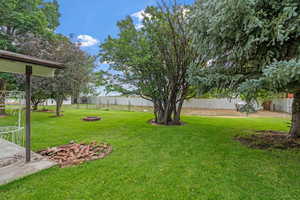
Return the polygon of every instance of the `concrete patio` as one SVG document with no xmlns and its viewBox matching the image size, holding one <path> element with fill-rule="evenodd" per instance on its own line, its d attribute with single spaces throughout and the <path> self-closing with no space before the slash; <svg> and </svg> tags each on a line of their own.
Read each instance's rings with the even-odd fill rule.
<svg viewBox="0 0 300 200">
<path fill-rule="evenodd" d="M 56 165 L 56 163 L 48 160 L 37 154 L 32 151 L 32 161 L 28 163 L 25 163 L 25 150 L 24 148 L 4 140 L 0 139 L 0 185 L 6 184 L 10 182 L 21 178 L 38 172 Z"/>
</svg>

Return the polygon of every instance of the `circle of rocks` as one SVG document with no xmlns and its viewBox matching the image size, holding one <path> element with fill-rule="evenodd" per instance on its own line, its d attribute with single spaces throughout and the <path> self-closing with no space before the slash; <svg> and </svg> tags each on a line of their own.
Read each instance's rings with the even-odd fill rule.
<svg viewBox="0 0 300 200">
<path fill-rule="evenodd" d="M 101 119 L 100 117 L 93 116 L 89 116 L 82 119 L 84 121 L 90 122 L 102 120 Z"/>
</svg>

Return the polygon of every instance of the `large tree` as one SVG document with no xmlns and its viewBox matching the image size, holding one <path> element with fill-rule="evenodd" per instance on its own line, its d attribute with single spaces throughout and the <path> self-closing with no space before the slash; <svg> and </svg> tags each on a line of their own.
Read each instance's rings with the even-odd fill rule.
<svg viewBox="0 0 300 200">
<path fill-rule="evenodd" d="M 181 110 L 184 100 L 192 96 L 191 88 L 187 80 L 187 72 L 190 64 L 196 60 L 197 56 L 191 43 L 192 38 L 189 33 L 189 22 L 187 16 L 189 12 L 188 7 L 181 5 L 177 5 L 176 2 L 169 5 L 163 3 L 159 6 L 155 7 L 148 7 L 143 14 L 144 18 L 143 22 L 137 27 L 133 22 L 132 18 L 128 17 L 118 23 L 120 32 L 117 38 L 108 37 L 105 42 L 101 45 L 101 53 L 102 61 L 108 63 L 114 71 L 111 81 L 113 90 L 116 90 L 125 94 L 131 94 L 138 95 L 153 102 L 154 107 L 155 121 L 157 123 L 168 125 L 173 124 L 180 124 L 180 116 Z"/>
<path fill-rule="evenodd" d="M 91 56 L 82 51 L 77 45 L 66 41 L 63 48 L 58 48 L 55 54 L 59 62 L 65 63 L 66 69 L 64 70 L 60 70 L 56 72 L 55 76 L 50 85 L 52 98 L 56 101 L 56 115 L 60 117 L 61 108 L 63 101 L 68 97 L 72 97 L 78 98 L 79 94 L 84 91 L 88 88 L 91 81 L 93 71 L 95 67 L 95 62 L 94 64 L 95 59 Z"/>
<path fill-rule="evenodd" d="M 293 114 L 292 126 L 290 132 L 290 137 L 300 137 L 300 63 L 299 59 L 300 53 L 300 0 L 256 0 L 252 1 L 236 0 L 203 0 L 197 2 L 194 8 L 192 20 L 193 24 L 194 45 L 198 47 L 198 53 L 204 55 L 202 62 L 207 63 L 206 67 L 200 68 L 196 67 L 190 72 L 194 75 L 190 77 L 193 82 L 205 91 L 216 88 L 225 91 L 229 91 L 235 94 L 242 95 L 249 102 L 266 92 L 287 92 L 294 93 Z"/>
<path fill-rule="evenodd" d="M 72 103 L 80 103 L 78 102 L 79 100 L 80 94 L 84 94 L 91 93 L 95 90 L 94 82 L 95 82 L 94 74 L 95 66 L 95 57 L 87 54 L 79 49 L 77 49 L 76 53 L 73 54 L 77 56 L 73 59 L 73 65 L 71 69 L 71 78 L 72 82 L 71 86 L 72 90 L 71 99 L 72 99 Z"/>
<path fill-rule="evenodd" d="M 54 77 L 52 78 L 32 77 L 32 98 L 31 100 L 36 110 L 38 105 L 50 97 L 56 101 L 56 115 L 61 116 L 61 107 L 64 100 L 74 94 L 74 90 L 78 94 L 85 89 L 89 85 L 95 65 L 94 64 L 95 58 L 83 52 L 77 44 L 70 41 L 70 39 L 61 35 L 53 35 L 50 37 L 41 37 L 33 36 L 25 38 L 16 46 L 19 52 L 43 59 L 56 61 L 65 64 L 65 70 L 57 70 Z M 23 89 L 24 77 L 19 75 L 16 75 L 17 82 L 20 89 Z"/>
<path fill-rule="evenodd" d="M 15 51 L 15 44 L 19 43 L 19 39 L 29 34 L 38 35 L 45 35 L 53 32 L 59 24 L 59 19 L 60 15 L 58 10 L 59 6 L 56 0 L 52 1 L 34 0 L 0 0 L 0 49 L 3 49 Z"/>
<path fill-rule="evenodd" d="M 32 77 L 31 96 L 31 100 L 32 108 L 35 112 L 36 111 L 38 110 L 38 106 L 43 103 L 47 100 L 51 98 L 49 90 L 49 86 L 50 82 L 49 78 L 39 77 Z M 24 86 L 25 76 L 21 75 L 15 75 L 15 78 L 18 89 L 22 91 L 25 89 Z"/>
<path fill-rule="evenodd" d="M 55 33 L 53 32 L 59 24 L 59 17 L 60 15 L 58 10 L 59 6 L 56 0 L 51 1 L 35 0 L 0 0 L 0 49 L 18 52 L 22 51 L 18 46 L 22 44 L 23 41 L 28 41 L 31 37 L 35 36 L 44 37 L 48 37 Z M 0 73 L 0 90 L 7 89 L 15 89 L 14 87 L 18 85 L 14 83 L 16 83 L 15 76 L 7 73 Z M 5 96 L 3 96 L 0 101 L 5 102 Z M 2 114 L 6 111 L 3 109 L 5 108 L 1 109 Z"/>
</svg>

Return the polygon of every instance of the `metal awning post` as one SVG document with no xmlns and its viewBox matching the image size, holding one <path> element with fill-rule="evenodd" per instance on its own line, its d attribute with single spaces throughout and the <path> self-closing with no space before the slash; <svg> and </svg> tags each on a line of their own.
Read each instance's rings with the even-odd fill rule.
<svg viewBox="0 0 300 200">
<path fill-rule="evenodd" d="M 26 68 L 26 78 L 25 82 L 26 102 L 26 162 L 30 162 L 31 160 L 31 82 L 32 70 L 32 66 L 27 65 Z"/>
</svg>

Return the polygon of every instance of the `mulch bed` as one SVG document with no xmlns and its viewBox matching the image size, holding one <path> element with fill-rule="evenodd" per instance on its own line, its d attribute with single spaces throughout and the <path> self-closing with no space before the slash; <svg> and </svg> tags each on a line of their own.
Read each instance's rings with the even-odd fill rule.
<svg viewBox="0 0 300 200">
<path fill-rule="evenodd" d="M 149 124 L 157 126 L 182 126 L 186 124 L 183 122 L 178 123 L 180 124 L 172 122 L 171 121 L 168 125 L 157 123 L 156 123 L 154 119 L 150 119 L 148 122 Z"/>
<path fill-rule="evenodd" d="M 87 161 L 102 159 L 108 155 L 112 152 L 112 146 L 108 144 L 94 142 L 87 144 L 83 143 L 79 144 L 71 142 L 70 144 L 65 145 L 57 147 L 50 148 L 37 152 L 41 155 L 44 156 L 53 161 L 57 162 L 59 166 L 63 168 L 68 166 L 77 165 Z"/>
<path fill-rule="evenodd" d="M 300 138 L 295 139 L 289 138 L 287 133 L 283 132 L 275 131 L 266 130 L 268 131 L 257 131 L 256 134 L 249 135 L 237 136 L 234 139 L 242 144 L 251 148 L 258 149 L 279 149 L 283 150 L 292 149 L 300 149 Z"/>
</svg>

